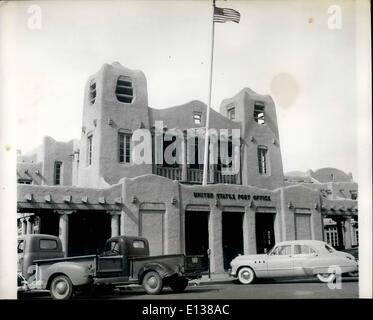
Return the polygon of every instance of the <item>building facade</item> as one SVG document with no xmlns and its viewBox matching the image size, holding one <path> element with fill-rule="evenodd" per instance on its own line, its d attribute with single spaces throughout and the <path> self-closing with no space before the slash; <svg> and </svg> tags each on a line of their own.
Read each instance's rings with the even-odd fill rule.
<svg viewBox="0 0 373 320">
<path fill-rule="evenodd" d="M 140 235 L 148 238 L 151 254 L 165 254 L 180 253 L 204 255 L 210 262 L 212 272 L 220 272 L 227 268 L 230 260 L 239 253 L 251 254 L 269 251 L 275 242 L 296 239 L 315 239 L 328 241 L 338 248 L 348 248 L 357 244 L 357 185 L 348 174 L 331 167 L 305 173 L 295 172 L 285 175 L 283 170 L 279 135 L 274 102 L 270 96 L 258 94 L 245 87 L 233 97 L 222 102 L 219 113 L 211 109 L 209 145 L 208 185 L 202 186 L 204 134 L 206 117 L 206 105 L 199 101 L 192 101 L 182 105 L 164 109 L 151 108 L 148 104 L 146 77 L 142 72 L 126 68 L 117 63 L 105 65 L 87 80 L 80 140 L 58 142 L 49 137 L 45 138 L 41 146 L 29 154 L 18 156 L 17 174 L 18 182 L 18 219 L 19 233 L 44 233 L 60 235 L 66 255 L 77 255 L 91 253 L 101 249 L 106 239 L 115 235 Z"/>
</svg>

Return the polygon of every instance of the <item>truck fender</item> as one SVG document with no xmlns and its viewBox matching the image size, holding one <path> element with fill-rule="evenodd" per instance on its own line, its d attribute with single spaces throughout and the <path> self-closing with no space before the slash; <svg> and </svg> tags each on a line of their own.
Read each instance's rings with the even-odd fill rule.
<svg viewBox="0 0 373 320">
<path fill-rule="evenodd" d="M 80 265 L 76 263 L 67 261 L 63 262 L 55 263 L 49 267 L 47 271 L 48 277 L 47 287 L 48 289 L 54 276 L 59 274 L 63 274 L 69 277 L 71 281 L 74 286 L 78 286 L 88 284 L 92 281 L 89 267 L 85 265 Z"/>
<path fill-rule="evenodd" d="M 158 272 L 158 273 L 162 279 L 177 275 L 177 271 L 176 271 L 169 267 L 161 263 L 157 263 L 153 262 L 152 263 L 148 263 L 143 265 L 140 269 L 138 273 L 139 284 L 140 283 L 142 283 L 143 278 L 147 271 L 151 271 L 150 270 Z"/>
</svg>

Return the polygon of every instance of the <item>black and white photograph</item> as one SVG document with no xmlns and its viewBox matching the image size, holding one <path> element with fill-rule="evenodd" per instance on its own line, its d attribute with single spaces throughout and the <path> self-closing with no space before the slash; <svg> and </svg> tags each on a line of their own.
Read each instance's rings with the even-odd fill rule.
<svg viewBox="0 0 373 320">
<path fill-rule="evenodd" d="M 232 309 L 228 300 L 267 299 L 346 299 L 372 298 L 372 209 L 370 0 L 242 0 L 54 1 L 0 1 L 0 114 L 1 128 L 0 299 L 33 300 L 138 300 L 142 304 L 140 316 L 162 315 L 167 319 L 181 314 L 198 316 L 229 315 Z M 184 309 L 162 306 L 165 300 L 189 301 Z M 197 302 L 209 299 L 216 303 L 207 305 Z"/>
</svg>

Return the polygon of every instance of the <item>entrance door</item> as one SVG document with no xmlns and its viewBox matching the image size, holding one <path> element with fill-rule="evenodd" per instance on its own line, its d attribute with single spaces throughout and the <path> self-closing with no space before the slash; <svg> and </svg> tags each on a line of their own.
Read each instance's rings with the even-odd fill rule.
<svg viewBox="0 0 373 320">
<path fill-rule="evenodd" d="M 275 243 L 274 226 L 274 221 L 275 213 L 261 212 L 256 212 L 256 236 L 257 252 L 258 254 L 262 253 L 266 253 L 273 247 Z"/>
<path fill-rule="evenodd" d="M 204 269 L 207 270 L 208 268 L 208 260 L 207 251 L 209 247 L 208 238 L 208 222 L 209 212 L 199 211 L 186 211 L 185 216 L 185 243 L 186 255 L 203 255 L 203 261 Z"/>
<path fill-rule="evenodd" d="M 69 215 L 68 255 L 71 256 L 75 256 L 93 254 L 103 251 L 106 240 L 110 238 L 111 234 L 111 216 L 104 211 L 78 211 Z"/>
<path fill-rule="evenodd" d="M 222 232 L 223 248 L 224 268 L 225 270 L 229 269 L 231 261 L 239 254 L 243 254 L 243 213 L 235 212 L 223 212 L 222 217 Z"/>
<path fill-rule="evenodd" d="M 52 235 L 59 236 L 59 214 L 56 213 L 51 210 L 47 210 L 39 213 L 39 224 L 40 222 L 39 229 L 39 233 L 42 234 L 47 234 Z"/>
</svg>

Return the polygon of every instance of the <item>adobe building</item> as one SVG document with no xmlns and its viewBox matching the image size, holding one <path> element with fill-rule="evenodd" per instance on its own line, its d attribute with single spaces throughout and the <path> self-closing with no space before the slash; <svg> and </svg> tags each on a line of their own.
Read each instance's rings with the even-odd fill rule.
<svg viewBox="0 0 373 320">
<path fill-rule="evenodd" d="M 128 69 L 118 63 L 106 64 L 86 82 L 81 139 L 60 143 L 47 136 L 39 148 L 27 155 L 19 154 L 17 169 L 18 186 L 17 203 L 19 233 L 45 233 L 60 236 L 66 255 L 77 255 L 94 253 L 101 249 L 106 239 L 116 235 L 140 235 L 149 239 L 151 255 L 180 253 L 205 255 L 206 262 L 209 254 L 212 272 L 222 272 L 238 253 L 250 254 L 267 252 L 276 242 L 295 239 L 314 239 L 326 241 L 339 249 L 358 245 L 357 221 L 357 185 L 348 174 L 331 167 L 305 173 L 295 172 L 284 175 L 275 105 L 271 97 L 245 88 L 229 99 L 223 101 L 218 112 L 210 110 L 210 128 L 221 134 L 209 139 L 211 153 L 218 149 L 216 162 L 210 161 L 208 165 L 208 186 L 202 184 L 204 132 L 207 105 L 199 101 L 192 101 L 182 105 L 164 109 L 155 109 L 149 106 L 146 79 L 143 72 Z M 136 146 L 142 142 L 136 138 L 140 131 L 150 142 L 148 150 L 142 150 L 141 155 L 148 160 L 138 165 L 134 159 Z M 179 147 L 169 154 L 177 160 L 172 163 L 165 161 L 165 155 L 176 140 Z M 232 154 L 238 156 L 239 166 L 228 172 L 233 166 Z M 233 143 L 235 133 L 239 132 L 238 145 Z M 222 152 L 224 144 L 222 139 L 226 139 L 227 153 Z M 163 126 L 160 132 L 156 125 L 161 121 Z"/>
</svg>

